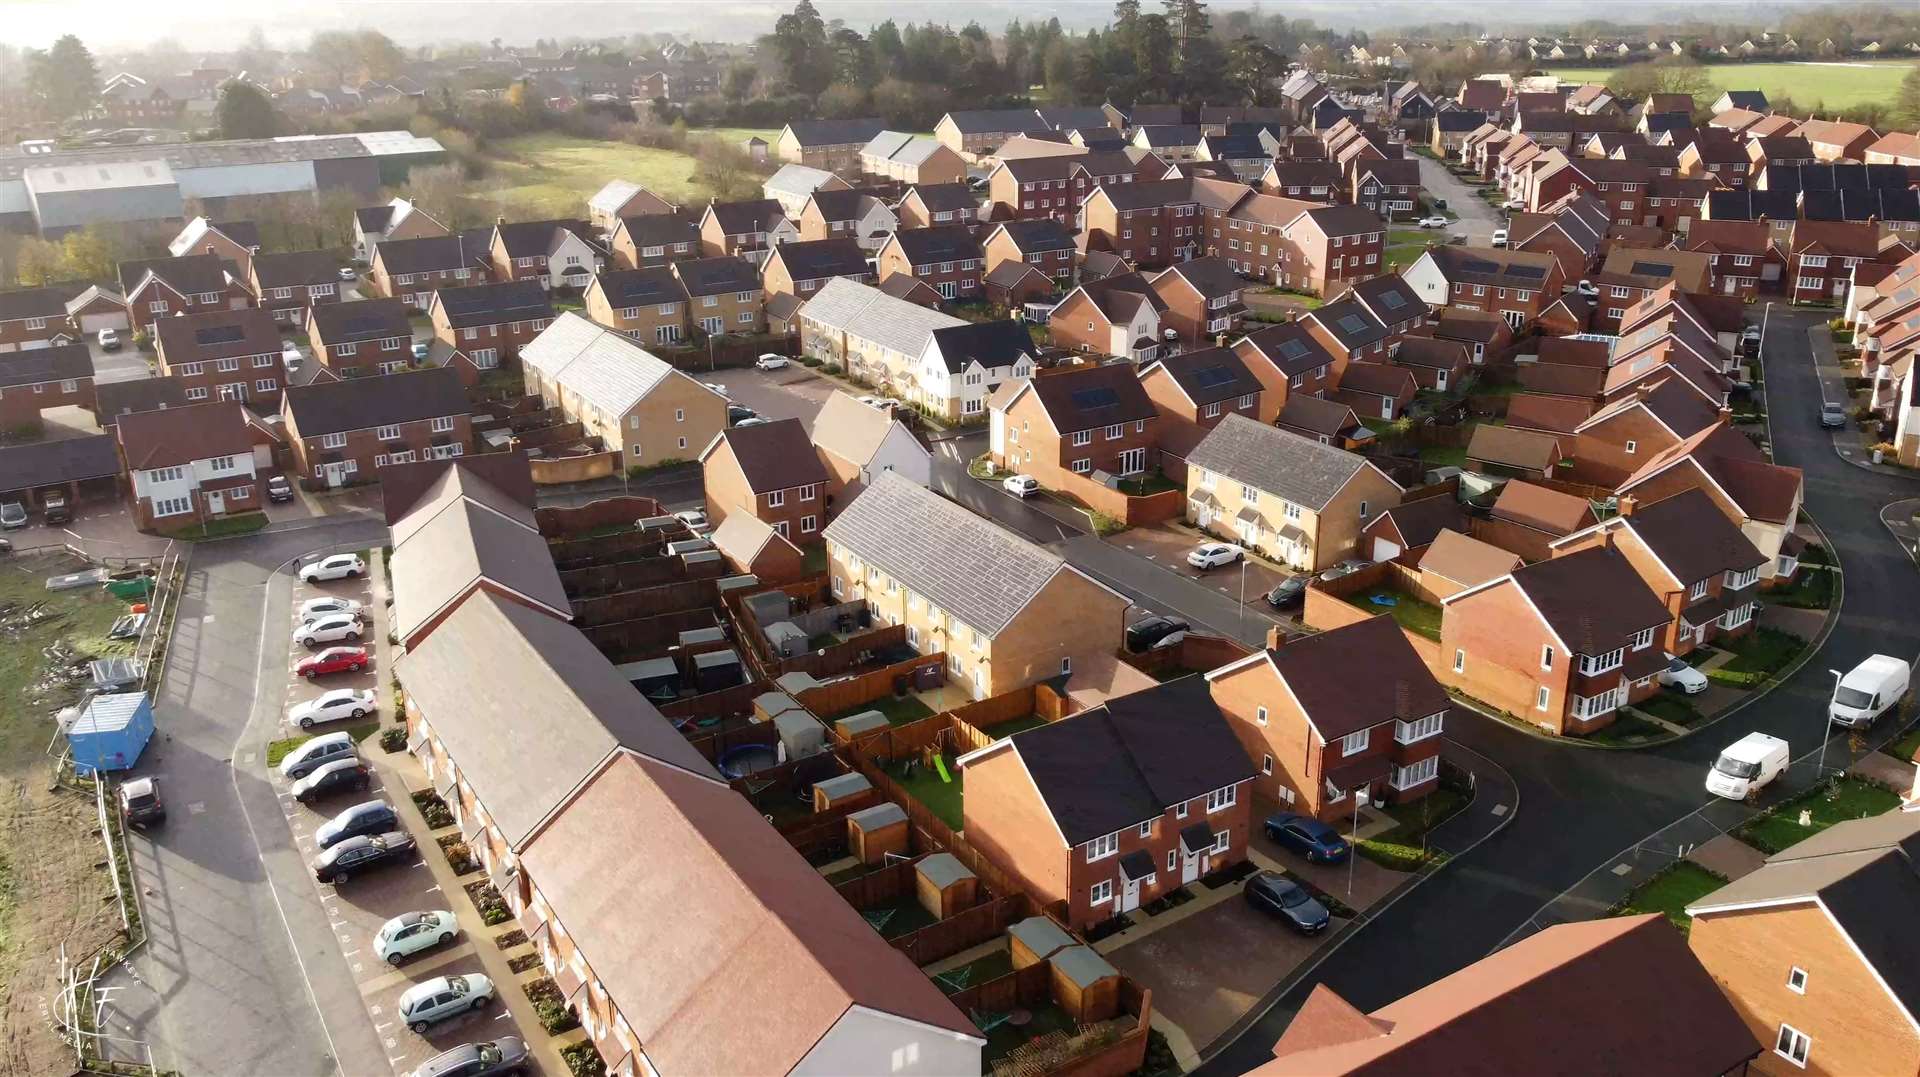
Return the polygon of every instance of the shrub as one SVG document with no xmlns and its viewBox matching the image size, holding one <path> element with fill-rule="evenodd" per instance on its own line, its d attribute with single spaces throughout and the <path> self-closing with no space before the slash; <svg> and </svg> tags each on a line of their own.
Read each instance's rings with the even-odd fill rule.
<svg viewBox="0 0 1920 1077">
<path fill-rule="evenodd" d="M 503 950 L 510 949 L 528 942 L 528 937 L 524 931 L 517 928 L 495 936 L 495 940 L 497 947 Z"/>
<path fill-rule="evenodd" d="M 389 754 L 398 753 L 405 748 L 407 741 L 407 732 L 403 726 L 392 726 L 382 730 L 379 740 L 380 747 Z"/>
<path fill-rule="evenodd" d="M 499 893 L 489 882 L 480 881 L 468 885 L 465 889 L 486 925 L 491 926 L 506 922 L 512 918 L 512 913 Z"/>
<path fill-rule="evenodd" d="M 836 376 L 842 374 L 842 369 L 840 365 L 836 363 L 828 362 L 822 367 L 823 373 L 832 376 Z"/>
<path fill-rule="evenodd" d="M 1089 516 L 1097 534 L 1105 536 L 1125 530 L 1127 526 L 1123 520 L 1106 513 L 1098 511 L 1092 511 Z"/>
<path fill-rule="evenodd" d="M 590 1040 L 578 1043 L 562 1048 L 561 1055 L 573 1077 L 605 1077 L 605 1063 Z"/>
<path fill-rule="evenodd" d="M 450 809 L 439 795 L 431 790 L 421 790 L 412 794 L 414 800 L 430 829 L 438 829 L 453 825 L 454 820 Z"/>
<path fill-rule="evenodd" d="M 822 365 L 822 361 L 816 357 L 809 355 L 802 355 L 797 359 L 801 364 L 810 368 L 817 368 Z"/>
<path fill-rule="evenodd" d="M 455 840 L 451 842 L 442 841 L 441 846 L 451 868 L 456 875 L 463 875 L 477 869 L 478 865 L 474 859 L 471 849 L 464 841 Z M 457 835 L 449 835 L 453 837 L 457 839 Z"/>
<path fill-rule="evenodd" d="M 524 991 L 534 1008 L 543 1029 L 553 1035 L 563 1034 L 579 1026 L 578 1018 L 566 1005 L 557 986 L 552 979 L 544 977 L 526 985 Z"/>
</svg>

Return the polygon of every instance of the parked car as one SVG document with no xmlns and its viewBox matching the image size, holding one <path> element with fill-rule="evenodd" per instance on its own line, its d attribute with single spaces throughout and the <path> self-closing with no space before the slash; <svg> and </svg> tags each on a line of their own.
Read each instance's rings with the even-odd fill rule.
<svg viewBox="0 0 1920 1077">
<path fill-rule="evenodd" d="M 1263 825 L 1266 835 L 1275 842 L 1313 862 L 1336 863 L 1344 861 L 1351 851 L 1348 842 L 1331 825 L 1310 816 L 1283 812 L 1268 817 Z"/>
<path fill-rule="evenodd" d="M 1228 543 L 1209 542 L 1201 544 L 1189 553 L 1186 560 L 1190 566 L 1204 570 L 1231 564 L 1242 559 L 1245 553 L 1239 546 Z"/>
<path fill-rule="evenodd" d="M 410 346 L 410 353 L 412 358 L 416 363 L 426 361 L 429 357 L 431 349 L 429 344 L 425 341 L 415 339 Z"/>
<path fill-rule="evenodd" d="M 496 1040 L 462 1045 L 436 1055 L 414 1071 L 412 1077 L 495 1077 L 499 1075 L 523 1073 L 530 1055 L 526 1043 L 517 1037 L 502 1037 Z"/>
<path fill-rule="evenodd" d="M 44 520 L 48 525 L 63 524 L 70 522 L 72 518 L 70 503 L 63 491 L 49 491 L 42 496 L 41 503 Z"/>
<path fill-rule="evenodd" d="M 166 811 L 161 797 L 157 780 L 150 776 L 121 782 L 118 792 L 119 809 L 123 820 L 127 825 L 138 827 L 164 822 Z"/>
<path fill-rule="evenodd" d="M 1156 615 L 1141 619 L 1126 629 L 1126 645 L 1129 651 L 1138 653 L 1152 649 L 1166 637 L 1190 630 L 1188 622 L 1171 617 Z"/>
<path fill-rule="evenodd" d="M 1743 331 L 1739 344 L 1740 354 L 1747 358 L 1758 358 L 1762 337 L 1758 326 L 1748 325 Z"/>
<path fill-rule="evenodd" d="M 1593 284 L 1590 280 L 1582 279 L 1575 285 L 1574 290 L 1581 296 L 1587 298 L 1597 298 L 1599 293 L 1597 286 Z"/>
<path fill-rule="evenodd" d="M 710 383 L 701 383 L 704 387 L 725 399 L 731 399 L 726 387 L 722 384 L 708 382 Z"/>
<path fill-rule="evenodd" d="M 1668 665 L 1657 673 L 1657 682 L 1664 686 L 1678 689 L 1685 694 L 1696 694 L 1705 690 L 1708 684 L 1708 679 L 1683 659 L 1667 654 Z"/>
<path fill-rule="evenodd" d="M 1004 491 L 1016 497 L 1023 499 L 1037 494 L 1040 490 L 1039 484 L 1035 478 L 1021 473 L 1004 478 L 1001 484 Z"/>
<path fill-rule="evenodd" d="M 763 353 L 755 361 L 755 368 L 764 371 L 783 369 L 790 365 L 790 360 L 786 357 L 770 353 Z"/>
<path fill-rule="evenodd" d="M 283 363 L 289 373 L 297 372 L 303 364 L 304 357 L 297 343 L 289 341 L 284 344 L 282 355 Z"/>
<path fill-rule="evenodd" d="M 28 514 L 23 504 L 19 502 L 0 503 L 0 527 L 9 530 L 24 528 L 29 524 Z"/>
<path fill-rule="evenodd" d="M 728 404 L 728 425 L 736 425 L 757 417 L 757 413 L 750 408 L 735 404 Z"/>
<path fill-rule="evenodd" d="M 1490 245 L 1495 248 L 1505 248 L 1508 244 L 1508 230 L 1503 228 L 1494 230 L 1491 236 Z"/>
<path fill-rule="evenodd" d="M 346 791 L 363 791 L 371 786 L 371 771 L 367 764 L 356 757 L 338 759 L 319 765 L 308 775 L 293 784 L 290 791 L 297 801 L 306 803 Z"/>
<path fill-rule="evenodd" d="M 418 984 L 404 992 L 398 1003 L 399 1014 L 413 1032 L 421 1035 L 433 1024 L 466 1012 L 479 1010 L 494 998 L 495 988 L 486 976 L 476 973 L 454 976 L 441 976 Z"/>
<path fill-rule="evenodd" d="M 298 575 L 302 582 L 312 583 L 364 576 L 367 569 L 365 562 L 356 554 L 337 554 L 322 558 L 301 568 Z"/>
<path fill-rule="evenodd" d="M 314 858 L 313 868 L 317 882 L 339 885 L 354 875 L 378 867 L 411 859 L 415 848 L 414 839 L 403 831 L 396 830 L 374 835 L 361 835 L 341 841 Z"/>
<path fill-rule="evenodd" d="M 276 474 L 266 479 L 266 492 L 270 501 L 274 503 L 282 503 L 292 501 L 295 495 L 291 484 L 285 476 Z"/>
<path fill-rule="evenodd" d="M 434 947 L 450 944 L 458 933 L 456 918 L 452 911 L 410 911 L 385 922 L 374 937 L 374 948 L 377 955 L 389 964 L 400 965 L 410 956 Z"/>
<path fill-rule="evenodd" d="M 311 648 L 323 643 L 346 641 L 356 641 L 360 638 L 362 626 L 359 618 L 351 615 L 335 614 L 305 622 L 293 631 L 293 640 Z"/>
<path fill-rule="evenodd" d="M 1348 559 L 1339 562 L 1322 572 L 1319 578 L 1324 582 L 1329 582 L 1357 572 L 1372 565 L 1372 561 L 1356 559 Z"/>
<path fill-rule="evenodd" d="M 301 779 L 324 763 L 356 755 L 355 745 L 350 733 L 342 731 L 314 737 L 295 747 L 279 763 L 281 777 L 291 780 Z"/>
<path fill-rule="evenodd" d="M 365 669 L 369 661 L 368 652 L 362 647 L 333 647 L 322 651 L 300 662 L 296 667 L 296 672 L 300 675 L 311 679 L 321 675 L 340 672 L 358 672 Z"/>
<path fill-rule="evenodd" d="M 1445 228 L 1451 223 L 1449 219 L 1443 216 L 1430 216 L 1422 219 L 1418 222 L 1420 228 Z"/>
<path fill-rule="evenodd" d="M 337 271 L 338 281 L 345 283 L 352 283 L 358 280 L 357 271 L 350 267 L 342 267 Z"/>
<path fill-rule="evenodd" d="M 13 552 L 13 546 L 10 539 L 0 538 L 0 556 L 10 556 Z"/>
<path fill-rule="evenodd" d="M 307 600 L 298 608 L 298 619 L 304 622 L 335 615 L 347 615 L 365 618 L 365 607 L 356 600 L 335 596 L 324 596 Z"/>
<path fill-rule="evenodd" d="M 1847 414 L 1843 404 L 1836 401 L 1827 401 L 1822 403 L 1820 410 L 1820 425 L 1824 428 L 1843 428 L 1847 423 Z"/>
<path fill-rule="evenodd" d="M 710 527 L 708 518 L 704 511 L 696 510 L 684 510 L 673 514 L 675 518 L 679 520 L 696 533 L 704 533 Z"/>
<path fill-rule="evenodd" d="M 760 416 L 757 415 L 741 420 L 733 424 L 736 427 L 747 427 L 765 424 L 770 420 Z"/>
<path fill-rule="evenodd" d="M 866 395 L 858 398 L 861 403 L 880 409 L 890 411 L 898 407 L 898 402 L 894 400 L 870 395 Z"/>
<path fill-rule="evenodd" d="M 1516 211 L 1523 211 L 1527 208 L 1525 201 L 1521 199 L 1510 199 L 1502 204 L 1501 208 L 1509 212 Z"/>
<path fill-rule="evenodd" d="M 289 720 L 303 729 L 311 729 L 315 724 L 345 719 L 358 720 L 377 711 L 376 694 L 371 690 L 337 689 L 295 706 L 289 713 Z"/>
<path fill-rule="evenodd" d="M 1723 751 L 1710 769 L 1704 786 L 1708 792 L 1731 800 L 1744 800 L 1752 793 L 1764 787 L 1786 770 L 1789 760 L 1789 745 L 1784 739 L 1753 731 Z"/>
<path fill-rule="evenodd" d="M 317 848 L 325 850 L 349 838 L 401 829 L 397 814 L 391 806 L 380 800 L 369 800 L 344 809 L 316 829 L 314 838 Z"/>
<path fill-rule="evenodd" d="M 1245 893 L 1249 904 L 1263 912 L 1283 918 L 1294 930 L 1306 935 L 1317 934 L 1328 926 L 1331 916 L 1327 908 L 1296 883 L 1278 872 L 1262 871 L 1248 878 Z"/>
<path fill-rule="evenodd" d="M 1837 682 L 1829 707 L 1829 717 L 1833 723 L 1850 728 L 1860 728 L 1868 725 L 1890 709 L 1898 707 L 1908 692 L 1910 669 L 1906 661 L 1887 655 L 1871 655 L 1847 673 Z"/>
<path fill-rule="evenodd" d="M 1266 593 L 1265 600 L 1272 608 L 1279 609 L 1300 603 L 1307 588 L 1308 578 L 1304 576 L 1294 576 L 1284 580 Z"/>
<path fill-rule="evenodd" d="M 122 345 L 122 339 L 115 328 L 103 328 L 97 332 L 97 343 L 102 350 L 110 352 L 119 350 Z"/>
</svg>

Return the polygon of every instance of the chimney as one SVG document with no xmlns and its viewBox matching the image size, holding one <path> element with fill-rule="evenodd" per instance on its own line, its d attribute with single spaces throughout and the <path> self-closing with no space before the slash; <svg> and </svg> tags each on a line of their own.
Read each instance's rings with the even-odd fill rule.
<svg viewBox="0 0 1920 1077">
<path fill-rule="evenodd" d="M 1717 424 L 1723 426 L 1730 425 L 1732 413 L 1730 407 L 1723 404 L 1718 410 L 1716 418 Z"/>
<path fill-rule="evenodd" d="M 504 215 L 496 216 L 496 226 L 504 226 L 507 222 Z"/>
<path fill-rule="evenodd" d="M 1288 637 L 1278 624 L 1271 624 L 1266 632 L 1265 645 L 1268 650 L 1277 650 L 1288 642 Z"/>
<path fill-rule="evenodd" d="M 1637 498 L 1631 494 L 1620 496 L 1617 500 L 1617 514 L 1622 517 L 1631 517 L 1637 505 Z"/>
</svg>

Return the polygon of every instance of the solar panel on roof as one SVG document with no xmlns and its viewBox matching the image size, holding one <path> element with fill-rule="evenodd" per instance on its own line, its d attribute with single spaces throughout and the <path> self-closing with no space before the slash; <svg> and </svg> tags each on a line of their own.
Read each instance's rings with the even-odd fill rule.
<svg viewBox="0 0 1920 1077">
<path fill-rule="evenodd" d="M 1224 365 L 1214 365 L 1194 370 L 1191 376 L 1197 388 L 1212 388 L 1237 381 L 1236 373 Z"/>
<path fill-rule="evenodd" d="M 1464 272 L 1475 273 L 1496 273 L 1500 268 L 1498 263 L 1476 258 L 1468 258 L 1461 262 L 1460 267 Z"/>
<path fill-rule="evenodd" d="M 1356 315 L 1346 314 L 1337 319 L 1338 326 L 1346 333 L 1357 333 L 1365 331 L 1368 326 L 1366 320 Z"/>
<path fill-rule="evenodd" d="M 1642 262 L 1634 262 L 1630 271 L 1634 275 L 1664 277 L 1671 276 L 1673 266 L 1659 263 Z"/>
<path fill-rule="evenodd" d="M 1295 359 L 1307 354 L 1309 350 L 1304 343 L 1297 339 L 1287 339 L 1280 344 L 1279 350 L 1283 358 Z"/>
<path fill-rule="evenodd" d="M 1071 398 L 1076 408 L 1085 411 L 1114 406 L 1118 403 L 1118 395 L 1112 388 L 1101 387 L 1095 388 L 1076 390 L 1071 393 Z"/>
<path fill-rule="evenodd" d="M 1547 271 L 1542 267 L 1517 265 L 1509 266 L 1507 272 L 1509 276 L 1524 279 L 1543 279 Z"/>
<path fill-rule="evenodd" d="M 383 323 L 380 319 L 360 317 L 347 319 L 345 323 L 345 330 L 350 333 L 369 332 L 383 328 Z"/>
<path fill-rule="evenodd" d="M 196 330 L 195 335 L 197 342 L 204 345 L 238 342 L 246 335 L 242 326 L 213 326 Z"/>
<path fill-rule="evenodd" d="M 1388 291 L 1383 294 L 1381 298 L 1384 306 L 1390 310 L 1396 310 L 1407 304 L 1405 298 L 1398 291 Z"/>
</svg>

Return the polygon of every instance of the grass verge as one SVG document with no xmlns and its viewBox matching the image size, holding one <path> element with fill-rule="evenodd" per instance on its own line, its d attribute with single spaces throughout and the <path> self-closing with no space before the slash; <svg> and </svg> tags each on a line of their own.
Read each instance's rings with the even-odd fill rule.
<svg viewBox="0 0 1920 1077">
<path fill-rule="evenodd" d="M 1883 787 L 1858 778 L 1847 777 L 1835 780 L 1783 803 L 1750 820 L 1734 832 L 1737 837 L 1771 856 L 1839 822 L 1884 813 L 1900 805 L 1899 796 Z M 1809 821 L 1802 825 L 1800 818 L 1804 810 Z"/>
<path fill-rule="evenodd" d="M 230 537 L 258 532 L 270 523 L 264 512 L 251 512 L 212 519 L 200 524 L 172 533 L 172 537 L 186 541 L 202 541 Z"/>
<path fill-rule="evenodd" d="M 1744 638 L 1716 645 L 1732 654 L 1732 658 L 1721 666 L 1705 671 L 1711 681 L 1731 687 L 1751 689 L 1789 664 L 1806 647 L 1806 641 L 1797 636 L 1776 629 L 1760 627 Z"/>
<path fill-rule="evenodd" d="M 1690 930 L 1690 918 L 1685 912 L 1686 907 L 1727 884 L 1728 880 L 1689 861 L 1678 860 L 1659 871 L 1635 888 L 1608 913 L 1614 917 L 1653 913 L 1663 914 L 1683 935 Z"/>
<path fill-rule="evenodd" d="M 1432 829 L 1464 808 L 1467 802 L 1466 795 L 1452 789 L 1441 787 L 1410 803 L 1391 805 L 1381 809 L 1400 824 L 1373 837 L 1361 840 L 1358 845 L 1359 854 L 1381 866 L 1398 871 L 1416 871 L 1430 861 L 1444 860 L 1446 853 L 1426 847 L 1423 839 Z"/>
<path fill-rule="evenodd" d="M 266 763 L 269 768 L 277 767 L 282 760 L 296 748 L 317 736 L 340 731 L 346 731 L 356 744 L 363 742 L 366 738 L 379 730 L 380 724 L 377 720 L 342 727 L 337 730 L 328 730 L 315 734 L 304 734 L 273 740 L 268 743 L 266 751 Z"/>
<path fill-rule="evenodd" d="M 1914 762 L 1916 752 L 1920 752 L 1920 726 L 1916 726 L 1882 748 L 1881 751 L 1903 762 Z"/>
</svg>

